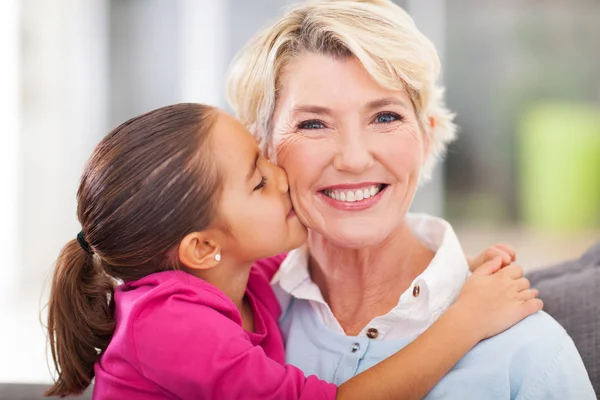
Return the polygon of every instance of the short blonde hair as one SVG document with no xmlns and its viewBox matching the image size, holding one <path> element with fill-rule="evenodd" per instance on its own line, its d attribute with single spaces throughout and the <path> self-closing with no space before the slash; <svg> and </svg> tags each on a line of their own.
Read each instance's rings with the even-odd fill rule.
<svg viewBox="0 0 600 400">
<path fill-rule="evenodd" d="M 404 84 L 414 105 L 418 119 L 429 138 L 430 151 L 422 172 L 422 179 L 429 179 L 438 160 L 443 157 L 448 143 L 456 137 L 456 128 L 452 121 L 454 116 L 445 106 L 443 100 L 443 88 L 437 84 L 440 68 L 440 61 L 433 44 L 418 30 L 410 16 L 400 7 L 388 0 L 323 0 L 306 2 L 289 8 L 277 22 L 256 34 L 237 55 L 230 68 L 227 81 L 227 99 L 237 116 L 259 141 L 264 151 L 272 142 L 272 119 L 276 103 L 280 77 L 285 66 L 302 54 L 308 52 L 343 58 L 355 57 L 378 83 L 389 89 L 401 89 Z M 435 122 L 433 129 L 428 118 L 433 118 Z"/>
</svg>

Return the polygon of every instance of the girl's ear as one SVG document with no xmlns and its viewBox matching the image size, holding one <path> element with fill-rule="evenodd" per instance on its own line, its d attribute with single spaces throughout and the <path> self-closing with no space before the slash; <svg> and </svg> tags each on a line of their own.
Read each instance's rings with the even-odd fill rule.
<svg viewBox="0 0 600 400">
<path fill-rule="evenodd" d="M 182 264 L 191 269 L 198 270 L 206 270 L 217 266 L 221 258 L 221 246 L 205 232 L 194 232 L 187 235 L 179 244 L 178 253 L 179 259 Z"/>
</svg>

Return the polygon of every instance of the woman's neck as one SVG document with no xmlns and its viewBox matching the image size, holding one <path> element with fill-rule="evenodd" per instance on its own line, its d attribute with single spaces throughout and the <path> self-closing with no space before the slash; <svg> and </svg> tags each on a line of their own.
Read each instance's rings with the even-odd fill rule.
<svg viewBox="0 0 600 400">
<path fill-rule="evenodd" d="M 316 283 L 337 320 L 348 335 L 356 335 L 375 317 L 386 314 L 397 305 L 400 296 L 412 283 L 414 279 L 424 271 L 435 254 L 421 243 L 405 223 L 384 242 L 377 245 L 360 249 L 349 249 L 336 246 L 314 232 L 310 232 L 308 241 L 310 250 L 310 271 L 312 280 Z"/>
</svg>

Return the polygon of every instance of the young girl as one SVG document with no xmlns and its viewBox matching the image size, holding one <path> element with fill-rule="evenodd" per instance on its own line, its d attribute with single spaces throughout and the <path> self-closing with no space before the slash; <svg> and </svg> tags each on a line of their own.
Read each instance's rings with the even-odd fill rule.
<svg viewBox="0 0 600 400">
<path fill-rule="evenodd" d="M 457 301 L 433 326 L 400 352 L 338 387 L 285 364 L 283 342 L 276 322 L 281 310 L 268 282 L 275 271 L 268 269 L 269 262 L 255 262 L 296 248 L 306 240 L 306 230 L 294 214 L 285 172 L 262 157 L 254 140 L 238 121 L 215 108 L 196 104 L 179 104 L 159 109 L 127 121 L 104 138 L 95 150 L 83 174 L 78 193 L 78 217 L 83 229 L 61 252 L 56 265 L 49 304 L 48 331 L 58 379 L 47 395 L 67 396 L 87 389 L 95 375 L 94 399 L 338 399 L 422 398 L 477 342 L 500 332 L 542 308 L 519 267 L 509 266 L 502 269 L 499 256 L 487 261 L 468 279 Z M 115 280 L 124 282 L 115 288 Z"/>
</svg>

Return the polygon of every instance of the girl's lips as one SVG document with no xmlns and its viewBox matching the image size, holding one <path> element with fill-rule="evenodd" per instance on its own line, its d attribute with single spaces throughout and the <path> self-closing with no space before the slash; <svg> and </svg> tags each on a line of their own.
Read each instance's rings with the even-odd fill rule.
<svg viewBox="0 0 600 400">
<path fill-rule="evenodd" d="M 332 198 L 327 195 L 321 191 L 317 192 L 319 197 L 326 203 L 331 206 L 339 210 L 346 211 L 360 211 L 368 209 L 376 205 L 380 201 L 387 189 L 391 185 L 383 185 L 383 188 L 378 191 L 375 195 L 361 200 L 351 202 L 338 200 Z"/>
<path fill-rule="evenodd" d="M 287 215 L 286 219 L 287 218 L 288 219 L 293 217 L 297 215 L 296 214 L 294 208 L 292 207 Z"/>
</svg>

